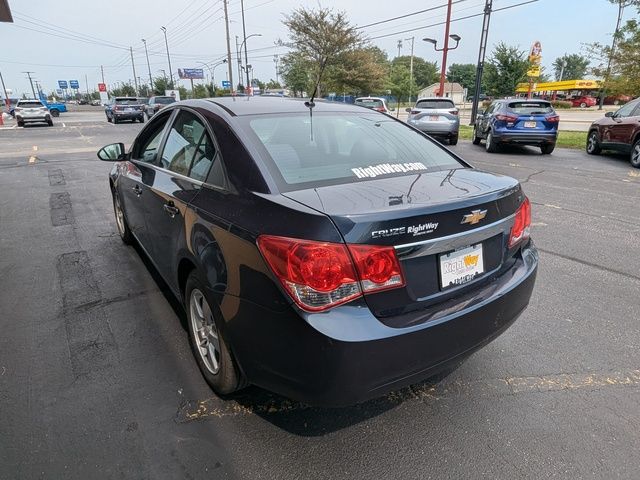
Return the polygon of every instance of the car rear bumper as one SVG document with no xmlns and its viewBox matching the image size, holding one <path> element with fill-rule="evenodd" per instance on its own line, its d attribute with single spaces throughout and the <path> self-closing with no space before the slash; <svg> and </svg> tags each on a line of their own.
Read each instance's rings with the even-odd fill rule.
<svg viewBox="0 0 640 480">
<path fill-rule="evenodd" d="M 112 112 L 113 116 L 119 119 L 120 120 L 133 119 L 137 119 L 144 116 L 142 111 L 138 111 L 136 112 Z"/>
<path fill-rule="evenodd" d="M 533 132 L 511 131 L 493 131 L 494 140 L 500 143 L 506 143 L 526 145 L 532 145 L 555 144 L 557 139 L 557 132 Z"/>
<path fill-rule="evenodd" d="M 449 136 L 458 135 L 459 131 L 459 122 L 432 122 L 424 121 L 426 122 L 414 121 L 416 122 L 409 121 L 408 124 L 429 135 L 434 136 Z"/>
<path fill-rule="evenodd" d="M 47 114 L 30 115 L 20 114 L 16 114 L 15 118 L 18 121 L 27 123 L 34 122 L 48 122 L 51 120 L 51 116 L 48 112 Z"/>
<path fill-rule="evenodd" d="M 514 266 L 496 280 L 488 295 L 484 294 L 464 309 L 433 321 L 404 328 L 393 328 L 385 325 L 374 316 L 363 301 L 352 302 L 321 314 L 304 314 L 290 309 L 286 312 L 272 312 L 251 302 L 235 299 L 234 318 L 227 318 L 227 330 L 235 357 L 249 382 L 297 400 L 316 405 L 337 406 L 356 404 L 428 378 L 459 362 L 500 335 L 513 323 L 527 306 L 534 286 L 539 255 L 531 242 Z"/>
</svg>

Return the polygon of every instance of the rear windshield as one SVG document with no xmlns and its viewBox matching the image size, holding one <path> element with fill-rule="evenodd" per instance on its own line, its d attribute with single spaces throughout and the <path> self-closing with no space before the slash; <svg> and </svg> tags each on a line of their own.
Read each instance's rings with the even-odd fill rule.
<svg viewBox="0 0 640 480">
<path fill-rule="evenodd" d="M 37 101 L 20 101 L 18 104 L 19 107 L 31 108 L 42 107 L 44 106 L 41 102 Z"/>
<path fill-rule="evenodd" d="M 248 117 L 248 134 L 253 134 L 273 162 L 269 167 L 277 181 L 284 181 L 280 186 L 282 190 L 292 190 L 291 186 L 298 188 L 308 188 L 388 176 L 402 176 L 462 167 L 463 165 L 450 154 L 420 133 L 395 120 L 366 113 L 360 114 L 345 114 L 315 113 L 312 122 L 309 115 L 285 114 L 272 116 Z"/>
<path fill-rule="evenodd" d="M 555 112 L 550 104 L 545 102 L 532 102 L 512 102 L 508 104 L 508 109 L 518 114 L 530 115 L 533 114 L 546 114 Z"/>
<path fill-rule="evenodd" d="M 175 99 L 172 97 L 155 97 L 155 100 L 154 100 L 156 104 L 170 104 L 175 102 Z"/>
<path fill-rule="evenodd" d="M 423 109 L 446 109 L 455 108 L 455 104 L 450 100 L 435 99 L 433 100 L 419 100 L 416 104 L 416 108 Z"/>
<path fill-rule="evenodd" d="M 138 99 L 134 98 L 116 98 L 115 100 L 115 104 L 120 105 L 135 105 L 139 104 L 139 103 Z"/>
<path fill-rule="evenodd" d="M 381 107 L 383 106 L 383 102 L 381 100 L 369 99 L 356 99 L 355 103 L 358 105 L 364 106 L 370 108 L 376 108 Z"/>
</svg>

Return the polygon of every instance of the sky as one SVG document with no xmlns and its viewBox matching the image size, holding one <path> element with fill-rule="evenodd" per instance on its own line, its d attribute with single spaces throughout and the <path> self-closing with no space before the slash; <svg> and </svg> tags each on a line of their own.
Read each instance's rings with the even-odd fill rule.
<svg viewBox="0 0 640 480">
<path fill-rule="evenodd" d="M 149 75 L 142 38 L 147 40 L 151 73 L 154 78 L 169 70 L 161 25 L 166 27 L 173 74 L 177 76 L 177 68 L 203 68 L 210 76 L 210 67 L 226 56 L 226 42 L 222 0 L 108 0 L 63 4 L 49 0 L 33 0 L 29 2 L 9 0 L 15 23 L 0 23 L 0 70 L 7 88 L 13 90 L 12 98 L 32 91 L 25 71 L 31 71 L 47 93 L 55 90 L 58 80 L 78 80 L 81 92 L 96 90 L 103 66 L 105 80 L 110 89 L 117 82 L 134 82 L 129 47 L 133 48 L 136 76 L 148 84 Z M 617 16 L 617 8 L 606 0 L 539 0 L 528 4 L 492 13 L 488 49 L 500 41 L 526 49 L 536 40 L 542 41 L 544 65 L 549 73 L 554 59 L 566 53 L 583 53 L 582 44 L 596 41 L 610 43 Z M 285 15 L 302 6 L 314 8 L 318 6 L 344 11 L 353 25 L 362 26 L 433 7 L 443 7 L 447 0 L 396 1 L 382 0 L 244 0 L 246 35 L 259 35 L 247 39 L 249 60 L 254 69 L 254 76 L 265 82 L 276 77 L 274 55 L 287 53 L 285 48 L 276 46 L 277 40 L 287 40 L 287 31 L 282 22 Z M 414 54 L 441 64 L 441 53 L 435 52 L 432 45 L 421 40 L 426 37 L 436 38 L 442 46 L 445 25 L 428 26 L 445 20 L 446 8 L 437 8 L 431 11 L 361 29 L 373 44 L 384 49 L 391 59 L 398 54 L 397 40 L 403 40 L 402 55 L 410 55 L 411 36 L 415 38 Z M 448 63 L 476 63 L 483 16 L 453 21 L 450 33 L 462 36 L 458 49 L 450 52 Z M 231 47 L 235 53 L 236 35 L 242 43 L 241 0 L 229 0 Z M 452 19 L 482 13 L 485 0 L 459 0 L 452 7 Z M 212 70 L 217 85 L 228 76 L 223 63 Z M 494 10 L 527 0 L 494 0 Z M 234 52 L 234 83 L 237 83 L 237 65 Z M 629 8 L 625 13 L 625 19 L 637 13 Z"/>
</svg>

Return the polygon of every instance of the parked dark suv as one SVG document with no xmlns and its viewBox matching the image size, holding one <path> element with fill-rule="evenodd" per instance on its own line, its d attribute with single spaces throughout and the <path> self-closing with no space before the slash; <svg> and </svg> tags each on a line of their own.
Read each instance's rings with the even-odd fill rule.
<svg viewBox="0 0 640 480">
<path fill-rule="evenodd" d="M 512 144 L 538 146 L 543 154 L 550 154 L 554 151 L 558 133 L 559 117 L 549 102 L 542 100 L 533 100 L 511 99 L 509 100 L 497 100 L 491 103 L 485 112 L 478 115 L 475 121 L 473 136 L 473 143 L 478 146 L 483 138 L 486 143 L 486 151 L 491 152 L 496 152 L 502 144 Z"/>
<path fill-rule="evenodd" d="M 148 102 L 145 106 L 145 113 L 148 119 L 149 119 L 160 110 L 170 104 L 175 103 L 175 98 L 171 96 L 154 96 L 149 98 Z"/>
<path fill-rule="evenodd" d="M 630 154 L 630 164 L 636 168 L 640 168 L 640 98 L 626 104 L 615 112 L 607 112 L 604 117 L 594 122 L 589 129 L 586 148 L 587 153 L 597 155 L 603 150 L 612 150 Z"/>
<path fill-rule="evenodd" d="M 539 256 L 530 238 L 531 205 L 517 180 L 474 168 L 418 130 L 390 116 L 357 106 L 317 101 L 314 107 L 295 99 L 248 97 L 183 101 L 163 109 L 150 120 L 126 153 L 122 143 L 105 146 L 97 155 L 105 161 L 116 161 L 109 177 L 118 231 L 124 242 L 137 241 L 185 308 L 192 351 L 205 378 L 218 394 L 227 394 L 250 383 L 308 403 L 330 405 L 353 404 L 455 368 L 461 361 L 505 331 L 527 307 L 534 285 Z"/>
<path fill-rule="evenodd" d="M 113 97 L 105 107 L 105 112 L 108 122 L 118 123 L 123 120 L 130 120 L 134 122 L 137 120 L 142 123 L 144 122 L 144 115 L 143 106 L 137 97 Z"/>
</svg>

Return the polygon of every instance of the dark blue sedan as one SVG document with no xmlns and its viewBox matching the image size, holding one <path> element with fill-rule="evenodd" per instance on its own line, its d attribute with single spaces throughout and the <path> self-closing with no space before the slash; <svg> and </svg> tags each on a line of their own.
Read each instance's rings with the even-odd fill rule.
<svg viewBox="0 0 640 480">
<path fill-rule="evenodd" d="M 497 100 L 491 103 L 485 112 L 478 115 L 475 123 L 473 135 L 473 143 L 478 146 L 483 138 L 486 143 L 486 150 L 492 153 L 497 151 L 502 144 L 512 144 L 538 146 L 543 154 L 550 154 L 554 151 L 558 133 L 559 117 L 550 103 L 546 101 L 534 100 L 510 99 L 512 100 Z"/>
</svg>

